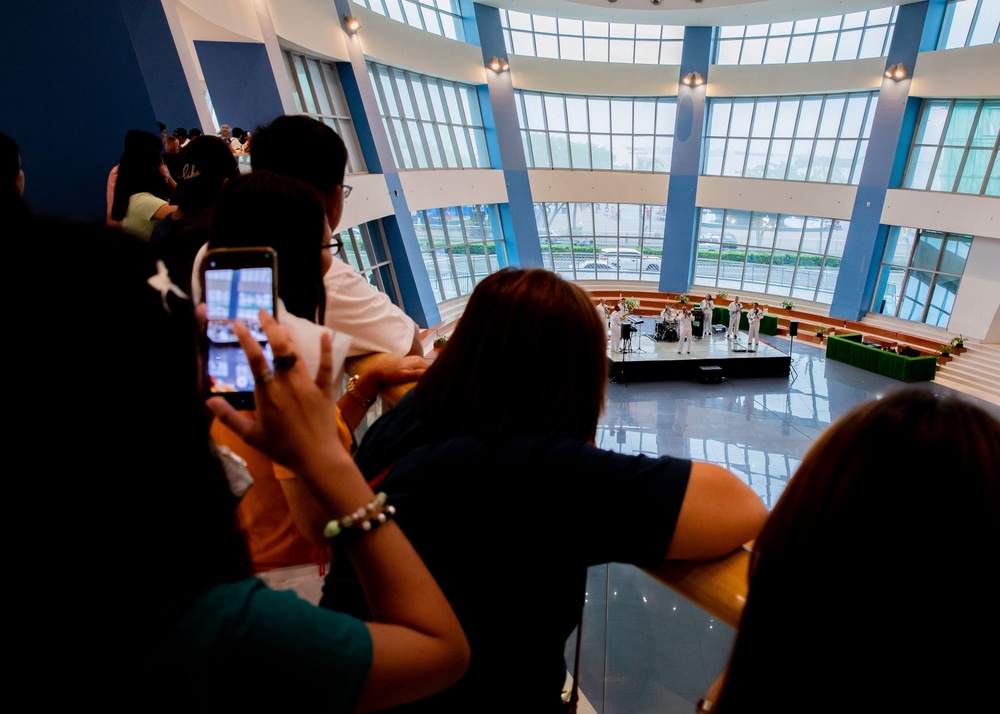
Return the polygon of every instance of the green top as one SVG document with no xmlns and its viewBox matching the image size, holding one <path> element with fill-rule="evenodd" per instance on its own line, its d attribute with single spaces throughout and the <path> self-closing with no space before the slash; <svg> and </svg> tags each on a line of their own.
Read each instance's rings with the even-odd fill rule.
<svg viewBox="0 0 1000 714">
<path fill-rule="evenodd" d="M 255 578 L 214 587 L 202 594 L 163 639 L 150 649 L 142 669 L 151 686 L 147 690 L 159 707 L 166 699 L 180 707 L 174 711 L 265 711 L 354 712 L 372 663 L 373 645 L 366 624 L 353 617 L 314 606 L 290 591 L 274 591 Z"/>
</svg>

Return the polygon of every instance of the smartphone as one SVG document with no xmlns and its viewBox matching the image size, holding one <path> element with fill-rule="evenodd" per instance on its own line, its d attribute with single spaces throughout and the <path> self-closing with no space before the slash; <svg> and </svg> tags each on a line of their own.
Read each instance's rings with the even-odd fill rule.
<svg viewBox="0 0 1000 714">
<path fill-rule="evenodd" d="M 277 302 L 277 254 L 271 247 L 257 247 L 216 249 L 207 251 L 202 262 L 201 279 L 207 310 L 207 368 L 211 395 L 221 396 L 238 409 L 250 410 L 254 408 L 254 378 L 246 356 L 239 344 L 233 328 L 235 322 L 242 322 L 262 346 L 269 368 L 273 370 L 273 354 L 259 319 L 259 310 L 264 309 L 274 316 Z"/>
</svg>

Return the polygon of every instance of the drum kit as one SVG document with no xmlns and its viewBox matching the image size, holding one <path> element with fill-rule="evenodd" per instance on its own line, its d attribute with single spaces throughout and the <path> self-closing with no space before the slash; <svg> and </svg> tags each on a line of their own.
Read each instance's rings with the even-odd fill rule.
<svg viewBox="0 0 1000 714">
<path fill-rule="evenodd" d="M 655 324 L 653 339 L 659 341 L 676 342 L 679 338 L 679 326 L 677 320 L 662 319 Z"/>
</svg>

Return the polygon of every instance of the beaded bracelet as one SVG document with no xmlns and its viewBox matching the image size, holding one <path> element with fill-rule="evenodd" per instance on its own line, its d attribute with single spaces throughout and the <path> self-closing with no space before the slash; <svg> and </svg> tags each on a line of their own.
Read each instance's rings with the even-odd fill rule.
<svg viewBox="0 0 1000 714">
<path fill-rule="evenodd" d="M 390 505 L 386 505 L 387 497 L 386 492 L 379 492 L 373 501 L 366 506 L 359 508 L 355 511 L 340 518 L 328 522 L 324 529 L 324 535 L 329 538 L 334 538 L 348 532 L 352 532 L 359 536 L 372 530 L 393 517 L 396 509 Z"/>
</svg>

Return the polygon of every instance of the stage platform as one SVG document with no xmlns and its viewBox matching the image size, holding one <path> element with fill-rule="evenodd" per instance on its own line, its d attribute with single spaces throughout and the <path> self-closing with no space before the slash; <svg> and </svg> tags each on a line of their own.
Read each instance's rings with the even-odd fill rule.
<svg viewBox="0 0 1000 714">
<path fill-rule="evenodd" d="M 608 375 L 614 382 L 683 380 L 704 381 L 717 381 L 722 378 L 789 376 L 791 367 L 790 343 L 788 338 L 765 336 L 770 343 L 760 341 L 755 352 L 747 351 L 747 332 L 741 332 L 738 341 L 728 340 L 724 334 L 705 334 L 701 339 L 695 338 L 688 353 L 678 354 L 679 342 L 657 341 L 653 339 L 655 319 L 646 318 L 631 339 L 631 352 L 613 353 L 608 349 Z"/>
</svg>

